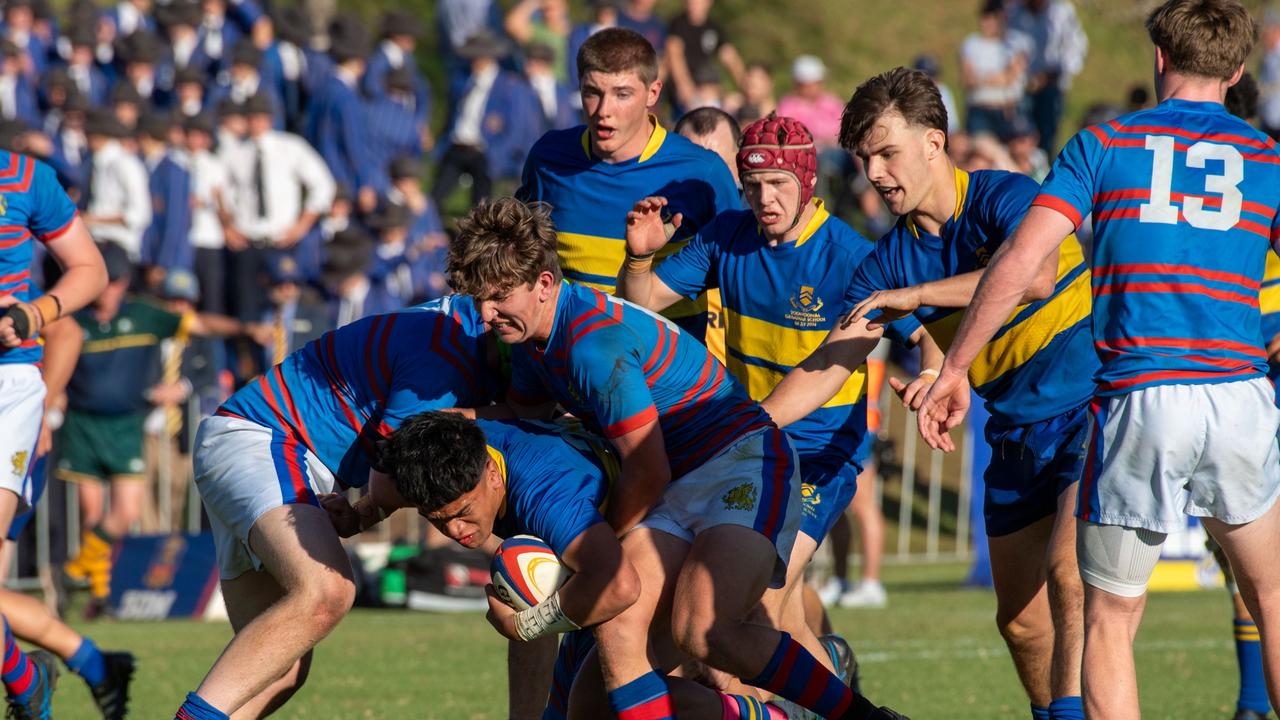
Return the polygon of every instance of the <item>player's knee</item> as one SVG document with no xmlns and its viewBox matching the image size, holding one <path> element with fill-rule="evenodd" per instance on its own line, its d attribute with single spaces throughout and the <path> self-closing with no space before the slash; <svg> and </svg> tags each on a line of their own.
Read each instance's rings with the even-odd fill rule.
<svg viewBox="0 0 1280 720">
<path fill-rule="evenodd" d="M 1042 618 L 1024 607 L 1022 612 L 1008 613 L 1001 610 L 997 612 L 996 622 L 1001 635 L 1008 645 L 1018 647 L 1032 644 L 1049 637 L 1052 631 L 1051 623 L 1046 622 L 1047 618 Z"/>
<path fill-rule="evenodd" d="M 672 632 L 674 642 L 682 652 L 700 661 L 705 661 L 713 655 L 717 647 L 722 647 L 732 640 L 731 635 L 737 628 L 737 624 L 716 617 L 709 606 L 708 608 L 687 608 L 678 613 L 673 610 Z"/>
<path fill-rule="evenodd" d="M 1083 583 L 1080 578 L 1079 570 L 1074 564 L 1063 563 L 1054 565 L 1049 568 L 1049 590 L 1052 595 L 1055 612 L 1068 612 L 1079 614 L 1083 604 Z"/>
<path fill-rule="evenodd" d="M 349 611 L 353 605 L 355 596 L 355 586 L 350 580 L 335 573 L 326 573 L 324 576 L 308 584 L 304 591 L 303 601 L 309 616 L 315 625 L 327 632 L 335 626 Z"/>
</svg>

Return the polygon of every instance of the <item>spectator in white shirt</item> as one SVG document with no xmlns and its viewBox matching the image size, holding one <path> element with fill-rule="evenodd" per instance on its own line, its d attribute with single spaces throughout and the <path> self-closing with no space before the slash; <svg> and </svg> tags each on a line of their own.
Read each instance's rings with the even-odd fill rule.
<svg viewBox="0 0 1280 720">
<path fill-rule="evenodd" d="M 226 313 L 225 245 L 224 224 L 231 220 L 228 209 L 231 190 L 229 173 L 221 158 L 213 152 L 214 126 L 211 116 L 197 115 L 185 120 L 184 125 L 191 177 L 192 212 L 190 238 L 195 257 L 194 270 L 200 285 L 204 290 L 200 298 L 200 311 L 221 314 Z"/>
<path fill-rule="evenodd" d="M 967 36 L 960 47 L 960 58 L 967 99 L 966 131 L 972 134 L 987 132 L 1004 138 L 1021 101 L 1025 84 L 1026 56 L 1026 44 L 1007 30 L 1003 0 L 987 0 L 981 11 L 979 32 Z"/>
<path fill-rule="evenodd" d="M 1024 0 L 1010 9 L 1009 27 L 1030 39 L 1026 89 L 1030 117 L 1040 136 L 1039 145 L 1050 156 L 1056 151 L 1056 135 L 1064 109 L 1064 95 L 1070 88 L 1073 79 L 1083 68 L 1088 48 L 1088 41 L 1071 0 Z"/>
<path fill-rule="evenodd" d="M 142 236 L 151 221 L 150 195 L 147 171 L 142 161 L 121 144 L 121 139 L 128 135 L 128 131 L 110 111 L 96 110 L 90 113 L 86 121 L 86 134 L 91 155 L 91 168 L 86 189 L 84 220 L 94 239 L 99 242 L 115 242 L 124 248 L 134 263 L 139 261 Z"/>
<path fill-rule="evenodd" d="M 234 313 L 246 322 L 256 320 L 261 314 L 261 297 L 257 282 L 266 251 L 291 252 L 333 202 L 335 187 L 333 179 L 322 158 L 301 137 L 272 129 L 273 105 L 266 95 L 258 94 L 248 100 L 244 107 L 249 133 L 228 165 L 235 194 L 233 227 L 227 229 L 225 236 L 228 251 L 228 272 L 231 282 L 230 298 Z"/>
</svg>

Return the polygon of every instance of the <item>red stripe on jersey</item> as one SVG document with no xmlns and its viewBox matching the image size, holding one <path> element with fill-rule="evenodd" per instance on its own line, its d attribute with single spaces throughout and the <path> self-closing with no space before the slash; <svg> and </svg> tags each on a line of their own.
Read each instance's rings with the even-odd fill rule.
<svg viewBox="0 0 1280 720">
<path fill-rule="evenodd" d="M 23 168 L 26 164 L 23 157 L 12 153 L 10 157 L 13 162 L 0 171 L 0 182 L 8 181 L 18 177 Z"/>
<path fill-rule="evenodd" d="M 1095 204 L 1106 202 L 1129 200 L 1146 200 L 1150 198 L 1150 188 L 1134 188 L 1132 189 L 1117 189 L 1096 194 L 1092 197 Z"/>
<path fill-rule="evenodd" d="M 596 293 L 593 297 L 595 304 L 573 320 L 569 327 L 569 335 L 572 341 L 578 339 L 580 334 L 579 330 L 583 325 L 593 321 L 605 313 L 607 302 L 602 294 Z"/>
<path fill-rule="evenodd" d="M 284 405 L 289 415 L 291 423 L 298 433 L 302 441 L 306 446 L 314 451 L 315 447 L 311 440 L 302 418 L 297 409 L 290 389 L 284 379 L 280 364 L 276 365 L 271 372 L 275 374 L 277 382 L 281 389 L 281 393 L 284 400 Z"/>
<path fill-rule="evenodd" d="M 1127 207 L 1125 208 L 1111 209 L 1100 211 L 1095 214 L 1095 218 L 1098 223 L 1116 219 L 1140 219 L 1140 207 Z M 1180 214 L 1179 220 L 1184 220 Z"/>
<path fill-rule="evenodd" d="M 662 377 L 671 366 L 673 361 L 677 354 L 677 348 L 679 341 L 678 332 L 668 329 L 664 323 L 659 323 L 660 331 L 667 342 L 663 351 L 662 362 L 649 374 L 646 370 L 646 382 L 651 388 Z"/>
<path fill-rule="evenodd" d="M 1234 227 L 1260 236 L 1265 239 L 1270 240 L 1270 230 L 1268 227 L 1256 222 L 1241 219 Z"/>
<path fill-rule="evenodd" d="M 329 332 L 318 342 L 323 344 L 324 350 L 324 357 L 320 352 L 320 345 L 317 345 L 317 356 L 321 366 L 324 370 L 331 391 L 337 400 L 350 427 L 359 435 L 362 427 L 362 423 L 346 400 L 346 387 L 339 372 L 334 347 L 334 332 Z"/>
<path fill-rule="evenodd" d="M 708 397 L 716 391 L 716 384 L 712 378 L 715 367 L 720 364 L 708 353 L 707 359 L 697 380 L 675 404 L 668 409 L 667 414 L 672 415 L 679 413 L 682 409 Z"/>
<path fill-rule="evenodd" d="M 668 331 L 665 324 L 659 322 L 658 327 L 658 339 L 657 343 L 648 359 L 642 364 L 642 369 L 646 376 L 653 370 L 657 362 L 664 358 L 664 350 L 667 344 L 667 339 Z"/>
<path fill-rule="evenodd" d="M 68 231 L 79 216 L 78 211 L 75 211 L 70 219 L 62 226 L 52 231 L 39 236 L 40 241 L 47 243 L 60 237 Z"/>
<path fill-rule="evenodd" d="M 1140 200 L 1150 200 L 1150 188 L 1131 188 L 1129 189 L 1117 189 L 1095 194 L 1093 200 L 1095 204 L 1114 202 Z M 1221 207 L 1222 201 L 1221 196 L 1206 196 L 1190 195 L 1178 192 L 1170 192 L 1170 202 L 1183 203 L 1189 197 L 1202 199 L 1204 207 L 1217 209 Z M 1269 220 L 1274 218 L 1277 209 L 1255 202 L 1242 200 L 1241 207 L 1243 211 L 1263 216 Z"/>
<path fill-rule="evenodd" d="M 445 357 L 460 373 L 469 390 L 478 395 L 478 389 L 474 375 L 463 359 L 467 358 L 468 354 L 461 341 L 461 333 L 456 330 L 461 327 L 462 320 L 455 309 L 453 316 L 454 323 L 446 322 L 442 314 L 437 314 L 440 318 L 436 323 L 435 338 L 433 338 L 434 345 L 438 348 L 441 355 L 453 354 L 452 359 Z"/>
<path fill-rule="evenodd" d="M 0 276 L 0 284 L 7 284 L 21 281 L 29 279 L 30 275 L 29 269 L 21 272 L 9 275 L 4 275 Z"/>
<path fill-rule="evenodd" d="M 30 233 L 25 230 L 16 237 L 0 239 L 0 250 L 16 247 L 29 240 L 31 237 Z"/>
<path fill-rule="evenodd" d="M 1074 227 L 1078 228 L 1083 219 L 1079 211 L 1067 202 L 1057 197 L 1041 193 L 1036 197 L 1031 206 L 1039 206 L 1048 208 L 1058 212 L 1068 219 L 1072 221 Z"/>
<path fill-rule="evenodd" d="M 1110 140 L 1110 136 L 1106 133 L 1098 126 L 1091 126 L 1086 129 L 1095 136 L 1104 147 L 1107 146 Z"/>
<path fill-rule="evenodd" d="M 1167 282 L 1133 282 L 1120 280 L 1109 284 L 1097 286 L 1093 290 L 1093 297 L 1121 293 L 1162 293 L 1202 295 L 1219 300 L 1247 305 L 1253 307 L 1259 307 L 1258 295 L 1248 295 L 1216 289 L 1197 283 Z"/>
<path fill-rule="evenodd" d="M 269 407 L 276 417 L 277 421 L 284 430 L 285 439 L 284 443 L 286 464 L 288 468 L 289 480 L 297 501 L 306 502 L 308 488 L 299 467 L 301 460 L 297 453 L 297 441 L 291 425 L 286 419 L 281 409 L 268 379 L 268 374 L 259 377 L 259 383 Z"/>
<path fill-rule="evenodd" d="M 436 313 L 432 330 L 431 345 L 431 350 L 441 357 L 456 371 L 466 379 L 469 386 L 473 382 L 470 371 L 458 356 L 452 355 L 444 345 L 445 340 L 453 340 L 456 346 L 456 339 L 452 333 L 448 332 L 449 326 L 447 318 L 442 313 Z"/>
<path fill-rule="evenodd" d="M 1117 124 L 1115 127 L 1118 132 L 1137 134 L 1143 134 L 1170 135 L 1196 141 L 1207 141 L 1220 143 L 1237 144 L 1258 150 L 1275 150 L 1275 142 L 1269 138 L 1262 140 L 1232 133 L 1198 133 L 1170 126 L 1144 125 L 1125 126 Z"/>
<path fill-rule="evenodd" d="M 602 429 L 605 437 L 611 440 L 641 428 L 658 419 L 658 413 L 656 407 L 651 403 L 645 408 L 629 417 L 607 426 Z"/>
<path fill-rule="evenodd" d="M 1206 269 L 1191 265 L 1159 263 L 1124 263 L 1099 266 L 1092 270 L 1094 278 L 1128 274 L 1165 274 L 1190 275 L 1209 280 L 1236 284 L 1255 291 L 1259 290 L 1261 286 L 1259 281 L 1246 275 Z"/>
<path fill-rule="evenodd" d="M 13 183 L 5 184 L 0 184 L 0 192 L 25 192 L 29 189 L 34 170 L 34 163 L 29 161 L 22 164 L 22 170 L 20 179 Z M 5 179 L 0 176 L 0 180 Z"/>
<path fill-rule="evenodd" d="M 1102 349 L 1106 347 L 1114 348 L 1137 347 L 1177 347 L 1206 350 L 1222 350 L 1240 353 L 1252 356 L 1265 357 L 1265 352 L 1260 348 L 1253 345 L 1224 340 L 1210 340 L 1194 338 L 1159 337 L 1132 337 L 1126 337 L 1095 341 L 1095 347 Z"/>
<path fill-rule="evenodd" d="M 1121 148 L 1130 148 L 1146 150 L 1146 142 L 1144 138 L 1113 138 L 1110 142 L 1110 146 Z M 1280 164 L 1280 156 L 1268 153 L 1255 153 L 1241 152 L 1242 159 L 1253 162 L 1258 162 L 1266 164 Z M 1174 146 L 1176 152 L 1187 152 L 1191 145 L 1188 143 L 1175 141 Z"/>
<path fill-rule="evenodd" d="M 380 403 L 384 402 L 385 398 L 377 372 L 377 368 L 374 361 L 374 354 L 375 348 L 378 344 L 378 336 L 385 324 L 386 315 L 380 315 L 373 318 L 365 344 L 364 363 L 369 389 L 373 399 Z"/>
<path fill-rule="evenodd" d="M 1259 370 L 1251 366 L 1230 372 L 1214 371 L 1183 370 L 1157 371 L 1142 373 L 1138 375 L 1113 381 L 1104 381 L 1099 383 L 1099 388 L 1103 390 L 1122 390 L 1139 384 L 1169 380 L 1189 380 L 1219 378 L 1251 374 L 1264 376 Z"/>
</svg>

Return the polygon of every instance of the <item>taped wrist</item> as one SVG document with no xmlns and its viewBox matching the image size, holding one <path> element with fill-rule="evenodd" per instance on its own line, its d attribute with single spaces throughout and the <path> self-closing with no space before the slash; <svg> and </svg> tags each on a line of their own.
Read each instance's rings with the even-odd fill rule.
<svg viewBox="0 0 1280 720">
<path fill-rule="evenodd" d="M 553 633 L 565 633 L 581 628 L 564 614 L 561 605 L 558 591 L 539 604 L 524 610 L 518 611 L 515 616 L 516 630 L 522 640 L 529 641 Z"/>
<path fill-rule="evenodd" d="M 33 301 L 31 305 L 36 308 L 41 317 L 42 326 L 55 321 L 61 317 L 62 309 L 60 300 L 54 295 L 50 294 L 46 294 Z"/>
<path fill-rule="evenodd" d="M 27 340 L 33 337 L 39 332 L 41 325 L 38 311 L 30 305 L 25 303 L 19 303 L 8 307 L 3 316 L 12 320 L 14 331 L 20 339 Z"/>
<path fill-rule="evenodd" d="M 651 269 L 654 261 L 655 253 L 653 252 L 641 255 L 634 255 L 627 251 L 625 262 L 625 267 L 628 275 L 643 275 L 648 273 Z"/>
</svg>

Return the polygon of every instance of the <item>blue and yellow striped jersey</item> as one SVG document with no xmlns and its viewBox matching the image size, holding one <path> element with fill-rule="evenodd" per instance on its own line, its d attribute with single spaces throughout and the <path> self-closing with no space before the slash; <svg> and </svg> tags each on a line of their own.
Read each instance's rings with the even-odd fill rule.
<svg viewBox="0 0 1280 720">
<path fill-rule="evenodd" d="M 723 297 L 727 366 L 755 401 L 764 399 L 788 372 L 821 344 L 842 313 L 845 294 L 856 268 L 872 249 L 872 244 L 814 200 L 818 209 L 795 242 L 771 246 L 761 233 L 752 211 L 732 211 L 721 214 L 657 270 L 657 276 L 673 291 L 689 297 L 718 286 Z M 798 453 L 806 483 L 816 473 L 834 473 L 852 461 L 867 431 L 866 365 L 854 373 L 836 396 L 817 411 L 786 428 Z"/>
<path fill-rule="evenodd" d="M 728 168 L 718 155 L 666 130 L 652 117 L 653 129 L 648 145 L 637 159 L 607 164 L 592 155 L 586 126 L 548 132 L 531 149 L 516 196 L 525 201 L 543 201 L 552 205 L 552 218 L 557 228 L 559 260 L 565 279 L 613 294 L 617 272 L 624 261 L 626 216 L 637 201 L 656 194 L 668 198 L 670 214 L 683 213 L 683 222 L 670 244 L 659 253 L 659 259 L 675 253 L 688 239 L 721 211 L 741 208 L 739 194 Z M 693 303 L 681 303 L 665 313 L 670 317 L 688 317 L 700 312 Z"/>
<path fill-rule="evenodd" d="M 1262 327 L 1262 337 L 1264 345 L 1269 344 L 1273 338 L 1280 334 L 1280 258 L 1274 250 L 1268 250 L 1267 258 L 1259 297 Z M 1268 376 L 1275 380 L 1280 377 L 1280 364 L 1269 362 Z M 1277 390 L 1278 398 L 1280 398 L 1280 389 Z"/>
<path fill-rule="evenodd" d="M 1100 365 L 1092 345 L 1090 275 L 1077 239 L 1072 235 L 1061 245 L 1055 290 L 1049 298 L 1018 306 L 970 367 L 969 378 L 975 391 L 985 400 L 993 421 L 1003 425 L 1021 425 L 1048 419 L 1084 403 L 1094 394 L 1094 374 Z M 851 286 L 852 298 L 862 298 L 877 290 L 905 287 L 983 269 L 1002 242 L 1011 236 L 1037 194 L 1039 186 L 1027 176 L 1001 171 L 976 171 L 970 174 L 956 169 L 957 204 L 953 218 L 943 226 L 940 237 L 922 232 L 905 216 L 881 240 L 861 266 Z M 922 307 L 915 314 L 943 350 L 949 349 L 964 309 Z"/>
</svg>

